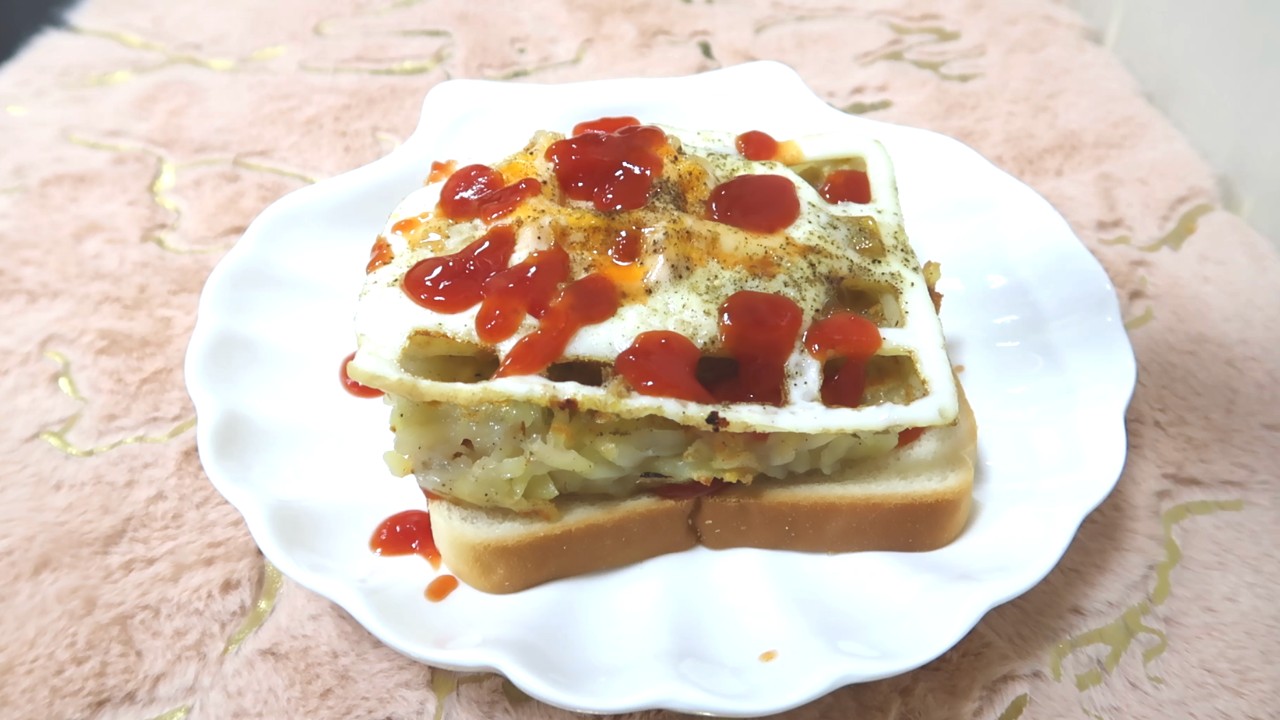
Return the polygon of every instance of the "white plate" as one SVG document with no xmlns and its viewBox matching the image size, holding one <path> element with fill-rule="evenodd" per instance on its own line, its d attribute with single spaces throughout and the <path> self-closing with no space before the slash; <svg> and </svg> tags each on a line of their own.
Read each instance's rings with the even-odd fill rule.
<svg viewBox="0 0 1280 720">
<path fill-rule="evenodd" d="M 846 115 L 822 102 L 784 65 L 762 61 L 684 78 L 618 80 L 554 86 L 452 80 L 429 91 L 418 130 L 400 149 L 375 163 L 292 193 L 266 209 L 213 272 L 205 286 L 184 372 L 199 415 L 198 445 L 204 468 L 217 489 L 240 511 L 264 554 L 292 579 L 338 603 L 383 642 L 416 659 L 454 669 L 497 670 L 535 698 L 570 709 L 610 713 L 655 708 L 736 716 L 766 715 L 800 705 L 843 685 L 891 676 L 922 665 L 952 647 L 989 609 L 1024 592 L 1046 575 L 1064 552 L 1082 520 L 1113 489 L 1126 457 L 1124 413 L 1134 386 L 1135 364 L 1112 287 L 1101 268 L 1047 201 L 967 147 L 944 136 Z M 339 361 L 354 348 L 352 316 L 370 246 L 392 208 L 423 181 L 431 161 L 461 156 L 499 158 L 519 148 L 537 128 L 566 130 L 580 120 L 621 114 L 678 127 L 767 132 L 779 138 L 844 129 L 875 136 L 886 145 L 895 164 L 908 234 L 920 257 L 942 262 L 943 322 L 980 426 L 975 514 L 961 537 L 945 549 L 921 554 L 875 552 L 832 556 L 756 550 L 695 550 L 500 597 L 463 587 L 439 605 L 422 597 L 434 571 L 418 557 L 381 558 L 368 551 L 370 533 L 390 513 L 425 506 L 414 480 L 391 478 L 380 457 L 391 446 L 386 405 L 346 394 L 337 379 Z"/>
</svg>

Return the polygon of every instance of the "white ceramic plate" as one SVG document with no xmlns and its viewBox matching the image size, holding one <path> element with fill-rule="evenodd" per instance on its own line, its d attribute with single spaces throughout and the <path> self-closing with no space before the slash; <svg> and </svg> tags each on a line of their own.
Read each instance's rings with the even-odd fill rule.
<svg viewBox="0 0 1280 720">
<path fill-rule="evenodd" d="M 685 78 L 620 80 L 553 86 L 452 80 L 430 90 L 417 131 L 400 149 L 373 164 L 294 192 L 266 209 L 212 273 L 203 293 L 184 371 L 199 415 L 198 445 L 204 468 L 219 491 L 239 509 L 264 554 L 288 576 L 339 604 L 379 639 L 407 655 L 441 667 L 500 671 L 528 694 L 557 706 L 603 713 L 659 708 L 734 716 L 763 715 L 803 704 L 845 684 L 884 678 L 922 665 L 955 645 L 989 609 L 1028 590 L 1055 566 L 1083 519 L 1114 487 L 1126 456 L 1124 413 L 1133 389 L 1136 367 L 1112 287 L 1103 271 L 1047 201 L 964 145 L 944 136 L 846 115 L 822 102 L 784 65 L 762 61 Z M 345 394 L 337 380 L 338 362 L 354 348 L 352 316 L 371 242 L 398 201 L 421 185 L 432 161 L 457 156 L 503 158 L 539 128 L 566 130 L 580 120 L 621 114 L 678 127 L 767 132 L 779 138 L 845 129 L 874 136 L 886 145 L 895 164 L 908 234 L 920 257 L 942 262 L 943 322 L 980 426 L 975 514 L 960 539 L 942 550 L 920 554 L 876 552 L 833 556 L 757 550 L 691 551 L 499 597 L 462 587 L 441 604 L 427 603 L 422 592 L 435 573 L 418 557 L 382 558 L 368 552 L 368 539 L 379 522 L 394 512 L 425 505 L 414 481 L 390 477 L 380 457 L 391 446 L 386 405 Z"/>
</svg>

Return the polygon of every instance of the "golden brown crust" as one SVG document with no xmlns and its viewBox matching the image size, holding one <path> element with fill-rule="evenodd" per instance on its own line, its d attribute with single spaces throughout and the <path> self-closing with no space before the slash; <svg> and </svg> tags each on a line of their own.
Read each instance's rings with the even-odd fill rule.
<svg viewBox="0 0 1280 720">
<path fill-rule="evenodd" d="M 663 554 L 686 550 L 699 543 L 714 549 L 745 547 L 817 552 L 890 551 L 927 551 L 945 546 L 961 534 L 971 512 L 976 426 L 971 409 L 961 392 L 961 414 L 954 425 L 929 431 L 912 445 L 870 462 L 846 479 L 820 478 L 759 482 L 693 500 L 674 501 L 647 494 L 622 500 L 572 499 L 561 506 L 563 517 L 554 521 L 523 518 L 506 511 L 462 507 L 443 500 L 431 500 L 434 536 L 447 566 L 459 579 L 485 592 L 510 594 L 551 580 L 619 567 Z"/>
</svg>

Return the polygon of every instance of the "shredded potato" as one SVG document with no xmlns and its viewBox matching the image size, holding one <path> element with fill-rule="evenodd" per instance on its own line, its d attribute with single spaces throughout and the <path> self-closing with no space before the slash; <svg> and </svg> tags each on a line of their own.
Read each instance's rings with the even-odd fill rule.
<svg viewBox="0 0 1280 720">
<path fill-rule="evenodd" d="M 850 461 L 888 452 L 896 445 L 897 433 L 829 434 L 772 433 L 767 436 L 711 431 L 685 427 L 663 418 L 621 419 L 592 412 L 552 409 L 524 402 L 466 407 L 448 403 L 423 403 L 395 397 L 391 426 L 396 429 L 395 451 L 386 458 L 393 473 L 404 476 L 409 465 L 423 488 L 454 499 L 481 506 L 502 507 L 519 511 L 546 511 L 551 500 L 562 494 L 591 494 L 623 496 L 664 483 L 719 480 L 748 483 L 758 475 L 780 478 L 814 469 L 830 475 Z"/>
</svg>

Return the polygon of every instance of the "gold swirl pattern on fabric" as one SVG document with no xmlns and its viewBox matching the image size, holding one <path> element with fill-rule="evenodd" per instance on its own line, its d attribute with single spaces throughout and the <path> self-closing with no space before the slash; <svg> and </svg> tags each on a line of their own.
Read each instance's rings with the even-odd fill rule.
<svg viewBox="0 0 1280 720">
<path fill-rule="evenodd" d="M 712 68 L 718 68 L 723 66 L 722 62 L 717 58 L 709 41 L 705 39 L 700 39 L 695 42 L 703 58 L 713 63 Z"/>
<path fill-rule="evenodd" d="M 1155 319 L 1154 309 L 1153 305 L 1148 304 L 1143 312 L 1137 316 L 1124 321 L 1124 326 L 1126 330 L 1131 332 L 1145 326 Z"/>
<path fill-rule="evenodd" d="M 450 31 L 438 28 L 397 28 L 375 31 L 356 31 L 348 30 L 343 24 L 344 19 L 334 19 L 320 20 L 313 28 L 313 34 L 322 37 L 338 37 L 350 35 L 360 36 L 372 34 L 381 34 L 408 37 L 429 37 L 448 38 L 452 39 L 453 35 Z"/>
<path fill-rule="evenodd" d="M 984 76 L 983 72 L 953 72 L 948 68 L 953 64 L 985 57 L 985 46 L 959 47 L 954 45 L 964 37 L 961 32 L 937 24 L 925 25 L 921 23 L 940 20 L 939 16 L 931 14 L 916 16 L 898 16 L 882 13 L 859 15 L 837 11 L 828 13 L 777 17 L 757 24 L 754 29 L 755 36 L 783 25 L 810 22 L 825 22 L 842 18 L 859 20 L 879 25 L 896 36 L 877 48 L 862 54 L 858 61 L 865 66 L 885 62 L 900 62 L 930 73 L 944 81 L 966 83 Z"/>
<path fill-rule="evenodd" d="M 313 34 L 323 37 L 329 37 L 344 34 L 342 25 L 356 17 L 377 16 L 404 9 L 420 4 L 426 0 L 397 0 L 397 1 L 361 12 L 351 17 L 325 19 L 318 22 L 313 27 Z M 411 35 L 426 35 L 431 36 L 433 30 L 397 29 L 390 34 Z M 450 35 L 447 31 L 437 31 Z"/>
<path fill-rule="evenodd" d="M 1172 229 L 1162 237 L 1143 245 L 1135 244 L 1131 236 L 1125 235 L 1109 239 L 1099 239 L 1100 244 L 1108 246 L 1127 245 L 1144 252 L 1154 253 L 1166 247 L 1175 252 L 1181 249 L 1184 244 L 1198 229 L 1198 220 L 1205 215 L 1213 211 L 1217 208 L 1209 203 L 1200 203 L 1185 211 L 1179 218 Z"/>
<path fill-rule="evenodd" d="M 398 27 L 379 29 L 356 27 L 361 19 L 378 17 L 413 5 L 418 3 L 397 3 L 381 8 L 377 8 L 345 17 L 323 19 L 317 22 L 312 29 L 314 35 L 321 37 L 364 36 L 373 34 L 412 37 L 440 37 L 453 38 L 452 32 L 439 28 L 428 27 L 414 28 Z"/>
<path fill-rule="evenodd" d="M 1194 501 L 1172 506 L 1162 514 L 1161 519 L 1165 550 L 1165 558 L 1156 564 L 1156 583 L 1149 597 L 1123 610 L 1118 618 L 1103 626 L 1080 633 L 1058 643 L 1050 650 L 1050 672 L 1055 681 L 1061 682 L 1063 677 L 1063 664 L 1066 658 L 1081 649 L 1100 645 L 1109 649 L 1102 661 L 1102 668 L 1094 667 L 1074 676 L 1075 686 L 1082 692 L 1102 684 L 1107 676 L 1115 670 L 1135 639 L 1142 635 L 1150 635 L 1156 642 L 1141 652 L 1144 675 L 1154 683 L 1163 684 L 1162 679 L 1147 672 L 1146 667 L 1168 649 L 1168 639 L 1165 633 L 1144 623 L 1143 619 L 1166 601 L 1171 591 L 1171 572 L 1182 560 L 1182 550 L 1173 535 L 1173 528 L 1190 517 L 1208 515 L 1224 511 L 1240 511 L 1245 507 L 1242 500 L 1225 501 Z"/>
<path fill-rule="evenodd" d="M 104 445 L 89 447 L 79 446 L 69 441 L 66 436 L 79 422 L 89 401 L 79 390 L 71 374 L 71 362 L 65 354 L 54 350 L 45 350 L 44 356 L 58 364 L 59 368 L 56 382 L 61 392 L 80 404 L 79 409 L 65 420 L 57 429 L 41 431 L 35 436 L 65 454 L 79 458 L 88 457 L 105 453 L 125 445 L 138 444 L 158 444 L 167 442 L 188 431 L 196 425 L 196 417 L 183 421 L 167 432 L 159 435 L 140 434 L 126 437 Z"/>
<path fill-rule="evenodd" d="M 892 101 L 888 99 L 883 99 L 871 102 L 855 101 L 839 108 L 844 112 L 855 115 L 861 115 L 882 110 L 887 109 L 893 105 Z"/>
<path fill-rule="evenodd" d="M 401 0 L 389 4 L 361 11 L 349 16 L 324 19 L 317 22 L 312 29 L 314 35 L 323 38 L 385 36 L 442 38 L 447 41 L 431 55 L 400 60 L 389 64 L 374 62 L 350 62 L 325 65 L 304 63 L 298 68 L 305 72 L 324 74 L 362 74 L 386 76 L 409 76 L 425 74 L 440 68 L 452 55 L 455 43 L 453 32 L 445 29 L 432 27 L 404 27 L 405 23 L 400 22 L 390 27 L 369 27 L 361 22 L 418 5 L 422 0 Z"/>
<path fill-rule="evenodd" d="M 96 86 L 121 84 L 135 78 L 139 75 L 178 65 L 187 65 L 218 72 L 233 72 L 246 65 L 271 59 L 285 54 L 286 48 L 281 45 L 263 47 L 239 58 L 205 57 L 174 51 L 163 43 L 126 32 L 73 26 L 67 28 L 70 32 L 84 36 L 105 39 L 127 48 L 159 54 L 163 59 L 154 64 L 90 75 L 86 80 L 87 84 Z"/>
<path fill-rule="evenodd" d="M 166 712 L 149 719 L 151 720 L 183 720 L 190 712 L 192 708 L 191 704 L 186 704 L 172 709 Z"/>
<path fill-rule="evenodd" d="M 245 640 L 263 625 L 271 613 L 284 582 L 283 574 L 269 561 L 264 558 L 262 583 L 258 594 L 249 613 L 238 628 L 227 641 L 222 653 L 225 656 L 236 650 Z"/>
<path fill-rule="evenodd" d="M 436 706 L 434 714 L 434 720 L 443 720 L 445 701 L 462 686 L 484 682 L 498 676 L 491 673 L 480 673 L 459 676 L 456 672 L 447 669 L 431 667 L 431 688 L 436 700 Z"/>
<path fill-rule="evenodd" d="M 953 63 L 984 57 L 985 49 L 979 46 L 953 51 L 948 44 L 960 40 L 962 36 L 961 32 L 938 26 L 922 26 L 916 27 L 889 21 L 886 26 L 898 37 L 881 47 L 863 56 L 862 65 L 869 65 L 881 62 L 901 62 L 931 73 L 944 81 L 966 83 L 983 76 L 982 72 L 950 72 L 947 67 Z M 949 52 L 936 56 L 931 52 L 939 48 Z"/>
<path fill-rule="evenodd" d="M 501 691 L 506 698 L 509 704 L 513 706 L 529 702 L 534 699 L 520 689 L 508 679 L 504 677 L 501 683 Z"/>
<path fill-rule="evenodd" d="M 129 436 L 104 445 L 89 447 L 85 447 L 73 444 L 64 435 L 70 428 L 38 432 L 37 438 L 45 441 L 58 450 L 73 457 L 84 458 L 105 453 L 126 445 L 139 444 L 161 444 L 172 440 L 195 427 L 197 420 L 193 417 L 178 424 L 168 431 L 158 435 L 148 435 L 144 434 Z"/>
<path fill-rule="evenodd" d="M 408 59 L 385 65 L 346 64 L 330 65 L 322 65 L 300 64 L 301 71 L 324 74 L 343 74 L 350 73 L 389 76 L 399 76 L 420 75 L 433 71 L 449 58 L 451 46 L 445 45 L 428 58 Z"/>
<path fill-rule="evenodd" d="M 235 155 L 235 157 L 212 160 L 206 162 L 196 161 L 205 164 L 216 164 L 225 162 L 234 167 L 255 172 L 265 173 L 298 180 L 308 184 L 314 184 L 323 179 L 306 173 L 243 158 Z M 189 167 L 197 164 L 193 162 L 177 167 Z"/>
<path fill-rule="evenodd" d="M 173 192 L 178 182 L 179 170 L 196 167 L 224 165 L 248 171 L 269 174 L 296 180 L 309 184 L 317 183 L 320 178 L 301 172 L 257 161 L 249 160 L 239 156 L 205 158 L 180 163 L 171 159 L 167 153 L 138 144 L 105 142 L 74 134 L 66 138 L 71 143 L 92 149 L 116 152 L 136 152 L 151 156 L 157 163 L 157 170 L 148 188 L 148 192 L 154 204 L 173 215 L 171 221 L 159 230 L 145 230 L 141 238 L 142 242 L 152 243 L 168 252 L 184 255 L 210 254 L 225 251 L 235 242 L 209 246 L 192 246 L 178 243 L 174 239 L 181 226 L 184 215 L 181 203 Z"/>
<path fill-rule="evenodd" d="M 581 63 L 585 57 L 591 45 L 591 40 L 587 39 L 580 43 L 574 55 L 567 59 L 541 64 L 515 68 L 511 70 L 494 73 L 486 73 L 485 79 L 504 81 L 522 78 L 556 69 L 575 66 Z"/>
<path fill-rule="evenodd" d="M 997 720 L 1019 720 L 1029 701 L 1029 693 L 1023 693 L 1013 699 L 1003 712 L 998 716 Z"/>
<path fill-rule="evenodd" d="M 434 720 L 442 720 L 444 715 L 444 707 L 446 699 L 455 692 L 458 686 L 458 679 L 453 671 L 441 668 L 431 668 L 431 688 L 436 701 Z"/>
<path fill-rule="evenodd" d="M 382 131 L 374 131 L 374 138 L 378 141 L 384 152 L 384 154 L 388 154 L 399 148 L 403 144 L 403 140 L 394 134 Z"/>
<path fill-rule="evenodd" d="M 70 360 L 64 353 L 53 350 L 47 350 L 42 354 L 59 365 L 59 373 L 56 381 L 60 390 L 70 398 L 78 402 L 87 403 L 87 399 L 79 390 L 70 372 Z"/>
</svg>

